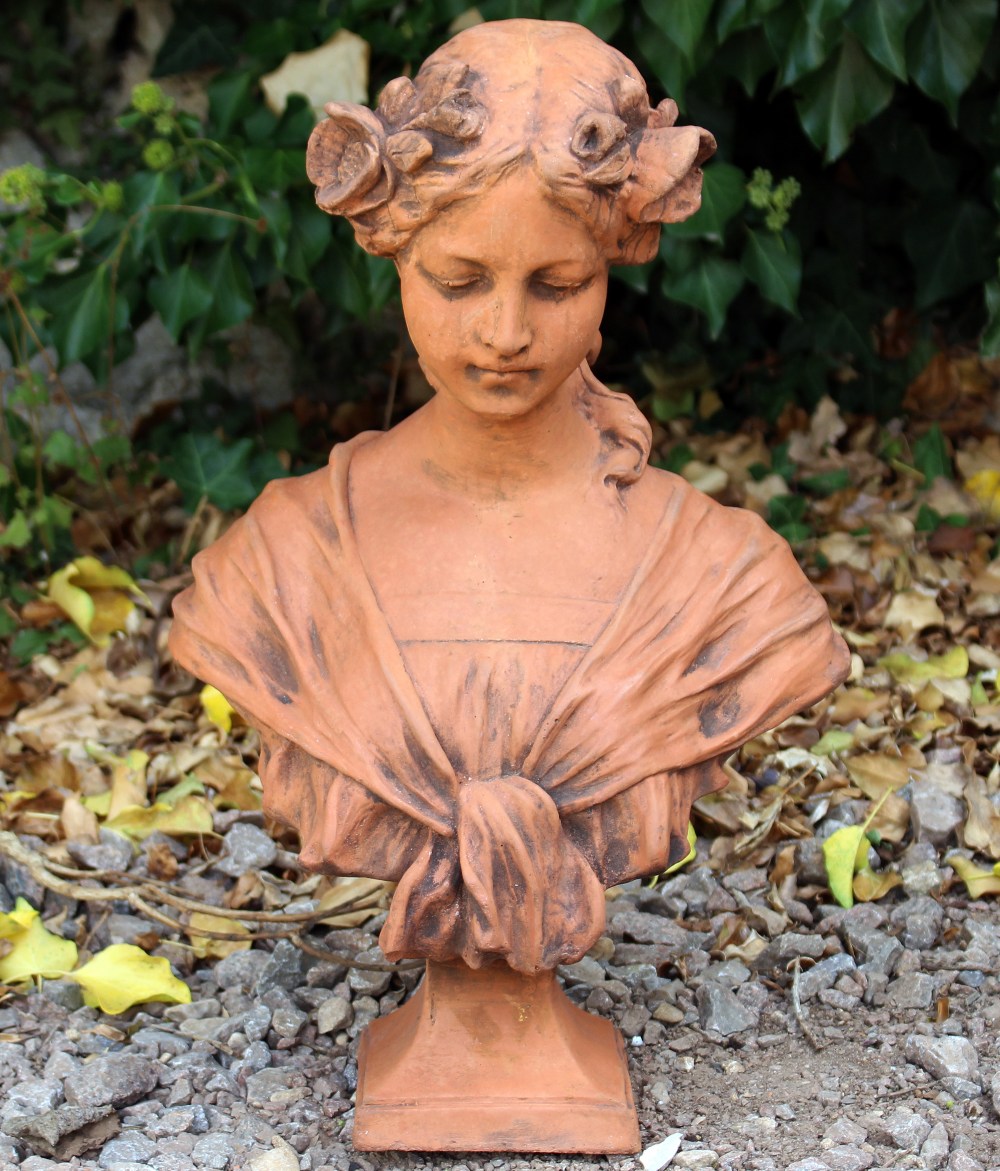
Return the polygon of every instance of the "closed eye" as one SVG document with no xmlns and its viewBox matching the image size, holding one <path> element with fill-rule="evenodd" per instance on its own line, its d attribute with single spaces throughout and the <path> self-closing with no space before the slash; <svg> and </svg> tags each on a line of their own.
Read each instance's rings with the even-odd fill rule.
<svg viewBox="0 0 1000 1171">
<path fill-rule="evenodd" d="M 568 282 L 562 282 L 553 280 L 535 279 L 532 283 L 532 290 L 537 297 L 547 300 L 560 300 L 584 291 L 592 285 L 595 277 L 591 276 L 582 281 Z"/>
</svg>

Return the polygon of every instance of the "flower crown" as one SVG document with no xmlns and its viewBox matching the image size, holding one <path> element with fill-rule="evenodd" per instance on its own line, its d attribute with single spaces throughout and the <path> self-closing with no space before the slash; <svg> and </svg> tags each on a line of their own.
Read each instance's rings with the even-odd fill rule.
<svg viewBox="0 0 1000 1171">
<path fill-rule="evenodd" d="M 387 83 L 375 111 L 351 103 L 329 103 L 325 108 L 329 117 L 312 131 L 307 150 L 307 174 L 317 188 L 316 203 L 327 213 L 344 215 L 353 223 L 359 243 L 371 252 L 390 255 L 399 250 L 408 234 L 426 220 L 427 207 L 415 181 L 423 169 L 436 166 L 453 172 L 461 166 L 462 146 L 480 139 L 490 117 L 487 109 L 472 90 L 475 76 L 464 64 L 438 63 L 423 67 L 415 83 L 404 76 Z M 618 112 L 588 110 L 577 117 L 567 145 L 577 183 L 614 198 L 624 222 L 616 237 L 613 260 L 619 263 L 642 263 L 655 252 L 659 224 L 687 219 L 700 207 L 701 164 L 716 150 L 711 134 L 695 126 L 676 127 L 677 105 L 669 98 L 651 110 L 644 83 L 627 73 L 610 84 L 612 104 Z M 566 170 L 557 160 L 560 143 L 545 144 L 542 170 Z M 557 186 L 567 185 L 564 173 Z"/>
</svg>

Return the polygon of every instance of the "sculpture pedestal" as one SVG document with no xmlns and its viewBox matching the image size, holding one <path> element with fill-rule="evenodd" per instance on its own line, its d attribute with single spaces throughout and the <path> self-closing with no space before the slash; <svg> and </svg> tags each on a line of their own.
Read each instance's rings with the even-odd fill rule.
<svg viewBox="0 0 1000 1171">
<path fill-rule="evenodd" d="M 527 977 L 499 963 L 476 971 L 461 963 L 428 963 L 425 978 L 410 1002 L 369 1027 L 361 1041 L 353 1143 L 358 1150 L 499 1151 L 624 1154 L 640 1150 L 639 1133 L 622 1038 L 612 1024 L 572 1005 L 550 971 Z"/>
</svg>

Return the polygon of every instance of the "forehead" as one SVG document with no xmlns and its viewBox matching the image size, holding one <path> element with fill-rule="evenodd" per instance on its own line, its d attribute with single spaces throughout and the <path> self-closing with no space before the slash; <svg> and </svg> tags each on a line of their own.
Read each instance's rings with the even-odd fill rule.
<svg viewBox="0 0 1000 1171">
<path fill-rule="evenodd" d="M 584 219 L 556 203 L 542 183 L 530 169 L 522 167 L 484 191 L 450 205 L 418 232 L 413 242 L 415 255 L 427 259 L 466 259 L 492 267 L 540 269 L 564 263 L 592 263 L 600 256 L 600 248 L 591 228 Z"/>
</svg>

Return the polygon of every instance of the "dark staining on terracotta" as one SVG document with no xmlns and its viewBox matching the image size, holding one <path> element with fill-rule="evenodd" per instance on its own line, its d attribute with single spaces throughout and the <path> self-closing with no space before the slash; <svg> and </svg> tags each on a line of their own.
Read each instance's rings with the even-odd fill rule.
<svg viewBox="0 0 1000 1171">
<path fill-rule="evenodd" d="M 686 857 L 690 851 L 690 845 L 686 836 L 678 833 L 671 833 L 668 860 L 668 867 L 676 865 Z"/>
<path fill-rule="evenodd" d="M 321 635 L 314 617 L 310 616 L 308 620 L 308 628 L 309 638 L 314 660 L 323 678 L 329 678 L 329 669 Z"/>
<path fill-rule="evenodd" d="M 300 684 L 284 642 L 276 634 L 272 636 L 269 632 L 261 631 L 255 636 L 251 645 L 251 654 L 260 671 L 271 694 L 282 703 L 287 704 L 292 702 L 290 696 L 299 694 Z"/>
<path fill-rule="evenodd" d="M 728 631 L 725 635 L 706 644 L 690 664 L 683 672 L 682 679 L 702 669 L 713 666 L 722 661 L 728 650 L 729 642 Z"/>
<path fill-rule="evenodd" d="M 727 687 L 719 687 L 700 707 L 698 713 L 699 728 L 705 739 L 713 739 L 722 735 L 735 726 L 739 720 L 741 711 L 741 703 L 739 693 L 733 685 Z"/>
</svg>

